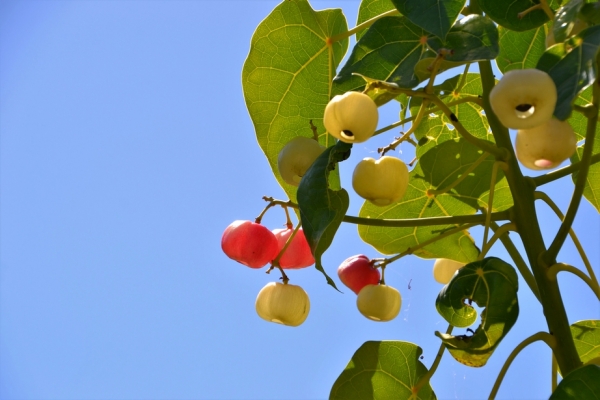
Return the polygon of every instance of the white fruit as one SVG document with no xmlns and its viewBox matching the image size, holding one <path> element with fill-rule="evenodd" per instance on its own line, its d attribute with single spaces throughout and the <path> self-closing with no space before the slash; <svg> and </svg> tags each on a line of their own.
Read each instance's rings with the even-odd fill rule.
<svg viewBox="0 0 600 400">
<path fill-rule="evenodd" d="M 371 320 L 384 322 L 392 320 L 399 314 L 401 306 L 401 296 L 398 290 L 390 286 L 382 285 L 374 285 L 370 284 L 362 288 L 357 297 L 357 307 L 362 315 Z"/>
<path fill-rule="evenodd" d="M 310 303 L 308 295 L 300 286 L 275 282 L 271 282 L 261 289 L 257 297 L 255 305 L 258 315 L 262 318 L 268 321 L 290 326 L 298 326 L 306 320 L 310 309 Z"/>
<path fill-rule="evenodd" d="M 370 158 L 366 158 L 359 162 L 355 168 L 353 175 L 352 182 L 353 188 L 358 195 L 378 206 L 386 206 L 400 200 L 405 194 L 408 184 L 409 174 L 405 163 L 397 158 L 388 156 L 384 156 L 377 160 Z"/>
<path fill-rule="evenodd" d="M 376 129 L 378 121 L 378 112 L 377 107 L 373 100 L 366 94 L 351 91 L 344 94 L 335 96 L 327 105 L 325 109 L 323 122 L 325 127 L 330 134 L 341 141 L 348 143 L 358 143 L 366 141 L 372 136 Z"/>
<path fill-rule="evenodd" d="M 542 125 L 531 129 L 517 130 L 515 147 L 517 159 L 526 167 L 533 170 L 542 170 L 554 168 L 573 155 L 576 150 L 577 142 L 576 136 L 570 125 L 566 122 L 553 119 Z"/>
<path fill-rule="evenodd" d="M 454 275 L 460 268 L 464 267 L 465 264 L 449 259 L 440 258 L 436 260 L 433 267 L 433 271 L 434 279 L 438 282 L 445 285 L 451 280 Z"/>
<path fill-rule="evenodd" d="M 489 97 L 491 107 L 500 121 L 505 127 L 513 129 L 529 129 L 544 124 L 552 118 L 557 99 L 557 89 L 551 77 L 543 71 L 535 69 L 524 69 L 522 70 L 512 70 L 507 72 L 492 90 Z"/>
<path fill-rule="evenodd" d="M 278 156 L 278 169 L 284 181 L 289 184 L 294 186 L 298 186 L 302 177 L 320 154 L 325 150 L 325 147 L 319 144 L 316 140 L 305 137 L 296 137 L 288 142 L 280 152 Z"/>
</svg>

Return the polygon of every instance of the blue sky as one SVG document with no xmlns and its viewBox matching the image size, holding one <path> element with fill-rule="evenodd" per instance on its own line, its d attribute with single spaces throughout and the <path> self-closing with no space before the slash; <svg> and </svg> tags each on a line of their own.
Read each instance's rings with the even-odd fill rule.
<svg viewBox="0 0 600 400">
<path fill-rule="evenodd" d="M 254 312 L 254 300 L 261 287 L 278 277 L 237 264 L 222 254 L 219 243 L 224 228 L 235 219 L 254 219 L 264 207 L 262 195 L 284 198 L 256 141 L 242 94 L 240 73 L 255 26 L 279 3 L 272 1 L 1 1 L 0 10 L 0 399 L 165 399 L 323 399 L 357 348 L 366 340 L 396 339 L 415 342 L 424 348 L 424 363 L 429 367 L 440 344 L 432 331 L 446 329 L 446 322 L 435 312 L 434 301 L 440 288 L 431 275 L 433 261 L 407 257 L 387 268 L 386 280 L 403 294 L 401 316 L 389 323 L 370 322 L 356 311 L 354 293 L 340 294 L 327 286 L 321 274 L 311 268 L 290 273 L 291 282 L 303 286 L 312 300 L 309 319 L 297 329 L 264 322 Z M 508 352 L 524 338 L 546 327 L 539 306 L 525 285 L 520 285 L 521 318 L 484 369 L 468 369 L 445 355 L 432 383 L 440 399 L 486 397 Z M 550 352 L 540 343 L 525 349 L 508 374 L 499 395 L 505 398 L 546 398 L 550 389 Z M 600 317 L 597 301 L 582 283 L 564 273 L 560 278 L 571 322 Z M 332 276 L 343 259 L 361 252 L 373 258 L 379 255 L 357 237 L 355 225 L 344 225 L 323 262 Z M 585 200 L 574 226 L 596 267 L 599 261 L 600 218 Z M 314 9 L 341 7 L 353 27 L 359 1 L 313 1 Z M 565 210 L 572 185 L 549 185 L 547 190 Z M 354 148 L 354 161 L 373 154 L 380 143 L 372 141 Z M 272 229 L 285 223 L 283 211 L 274 208 L 263 221 Z M 558 227 L 557 219 L 540 207 L 548 238 Z M 560 257 L 580 267 L 580 260 L 569 241 Z M 381 125 L 397 120 L 396 110 L 382 110 Z M 362 201 L 353 196 L 348 214 L 356 215 Z M 342 183 L 349 187 L 352 161 L 342 172 Z M 498 245 L 491 253 L 508 259 Z M 481 230 L 472 232 L 481 241 Z"/>
</svg>

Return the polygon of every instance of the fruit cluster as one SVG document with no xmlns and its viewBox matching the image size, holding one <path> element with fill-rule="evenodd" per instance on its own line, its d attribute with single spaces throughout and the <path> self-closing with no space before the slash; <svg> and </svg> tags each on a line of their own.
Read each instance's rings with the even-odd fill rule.
<svg viewBox="0 0 600 400">
<path fill-rule="evenodd" d="M 542 170 L 554 168 L 573 155 L 576 149 L 577 143 L 575 134 L 569 123 L 553 118 L 557 97 L 556 85 L 548 74 L 538 69 L 509 70 L 491 91 L 489 98 L 491 107 L 501 123 L 508 128 L 517 130 L 515 149 L 517 158 L 525 167 L 535 170 Z"/>
</svg>

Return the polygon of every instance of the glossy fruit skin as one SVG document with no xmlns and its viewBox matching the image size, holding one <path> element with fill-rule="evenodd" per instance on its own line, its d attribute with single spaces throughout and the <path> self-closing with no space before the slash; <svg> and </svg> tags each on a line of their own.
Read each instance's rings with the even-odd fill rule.
<svg viewBox="0 0 600 400">
<path fill-rule="evenodd" d="M 454 275 L 460 268 L 464 267 L 465 264 L 449 259 L 440 258 L 442 259 L 436 259 L 433 268 L 433 272 L 434 278 L 437 282 L 445 285 L 451 280 Z"/>
<path fill-rule="evenodd" d="M 301 227 L 292 240 L 285 252 L 281 257 L 279 261 L 280 266 L 284 269 L 298 269 L 307 267 L 313 265 L 315 261 L 308 243 Z M 272 231 L 278 242 L 278 253 L 279 253 L 293 232 L 294 230 L 290 228 L 286 228 L 284 229 L 276 229 Z"/>
<path fill-rule="evenodd" d="M 323 122 L 325 127 L 330 134 L 341 141 L 348 143 L 358 143 L 366 141 L 372 136 L 376 129 L 378 121 L 378 111 L 375 102 L 366 94 L 351 91 L 344 94 L 335 96 L 327 105 L 325 109 Z"/>
<path fill-rule="evenodd" d="M 343 261 L 338 268 L 338 276 L 342 283 L 349 288 L 356 294 L 360 292 L 362 288 L 369 284 L 376 285 L 380 282 L 380 273 L 378 269 L 374 268 L 369 258 L 365 255 L 355 255 Z"/>
<path fill-rule="evenodd" d="M 357 164 L 353 173 L 352 182 L 353 188 L 358 195 L 374 204 L 378 206 L 386 206 L 398 201 L 403 197 L 406 192 L 408 186 L 409 174 L 406 164 L 396 157 L 384 156 L 377 160 L 370 158 L 365 158 Z"/>
<path fill-rule="evenodd" d="M 261 289 L 256 300 L 255 306 L 257 314 L 266 321 L 273 322 L 289 326 L 300 326 L 306 319 L 310 310 L 310 303 L 308 295 L 300 286 L 275 282 L 271 282 Z"/>
<path fill-rule="evenodd" d="M 222 236 L 221 245 L 223 252 L 230 258 L 238 262 L 251 268 L 261 268 L 274 259 L 278 252 L 278 242 L 273 233 L 266 227 L 257 223 L 245 220 L 236 220 L 226 228 Z"/>
<path fill-rule="evenodd" d="M 555 168 L 575 153 L 577 145 L 577 141 L 575 133 L 569 123 L 562 121 L 553 118 L 545 124 L 531 129 L 517 131 L 515 146 L 515 150 L 517 158 L 523 166 L 533 170 L 543 170 Z"/>
<path fill-rule="evenodd" d="M 382 285 L 366 285 L 359 293 L 357 297 L 357 307 L 362 315 L 371 320 L 381 322 L 386 322 L 392 320 L 399 314 L 401 306 L 401 296 L 398 290 L 390 286 Z"/>
<path fill-rule="evenodd" d="M 278 169 L 284 181 L 289 184 L 294 186 L 298 186 L 302 177 L 320 154 L 325 150 L 325 147 L 319 144 L 316 140 L 305 137 L 296 137 L 288 142 L 280 152 L 278 156 Z"/>
<path fill-rule="evenodd" d="M 547 73 L 537 69 L 523 69 L 507 71 L 490 93 L 489 99 L 491 107 L 500 121 L 505 127 L 513 129 L 529 129 L 544 124 L 552 118 L 557 99 L 557 91 L 555 83 Z"/>
</svg>

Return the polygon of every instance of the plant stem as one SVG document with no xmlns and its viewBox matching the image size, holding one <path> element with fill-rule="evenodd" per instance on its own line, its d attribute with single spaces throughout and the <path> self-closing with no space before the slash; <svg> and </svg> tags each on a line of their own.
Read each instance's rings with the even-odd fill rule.
<svg viewBox="0 0 600 400">
<path fill-rule="evenodd" d="M 555 337 L 545 332 L 539 332 L 527 338 L 518 345 L 515 348 L 511 353 L 505 362 L 498 376 L 490 394 L 489 399 L 494 399 L 498 391 L 504 377 L 506 373 L 512 362 L 516 357 L 524 348 L 530 344 L 541 340 L 545 342 L 551 349 L 555 348 L 557 343 Z"/>
<path fill-rule="evenodd" d="M 595 283 L 579 269 L 567 264 L 561 263 L 557 263 L 548 269 L 547 273 L 550 279 L 557 280 L 557 274 L 562 271 L 569 272 L 577 276 L 585 282 L 590 288 L 598 298 L 600 301 L 600 288 L 597 283 Z"/>
<path fill-rule="evenodd" d="M 434 361 L 428 371 L 423 375 L 421 377 L 412 389 L 413 395 L 417 395 L 421 388 L 427 384 L 436 371 L 441 361 L 441 359 L 444 353 L 446 348 L 444 343 L 442 342 L 439 349 Z M 454 327 L 451 325 L 449 325 L 446 331 L 446 334 L 450 335 Z"/>
<path fill-rule="evenodd" d="M 394 9 L 383 13 L 368 20 L 356 26 L 350 30 L 328 38 L 328 42 L 333 43 L 348 38 L 358 32 L 371 26 L 378 20 L 384 17 L 398 15 L 401 13 L 396 9 Z"/>
<path fill-rule="evenodd" d="M 488 207 L 486 213 L 486 219 L 484 228 L 483 245 L 485 247 L 488 238 L 489 228 L 491 220 L 490 219 L 493 206 L 493 200 L 494 196 L 496 179 L 499 166 L 502 166 L 503 170 L 506 170 L 508 167 L 506 163 L 501 161 L 496 161 L 493 166 L 491 178 L 489 198 L 488 199 Z"/>
<path fill-rule="evenodd" d="M 500 240 L 511 257 L 521 275 L 530 289 L 537 299 L 541 302 L 539 291 L 536 281 L 531 271 L 514 244 L 510 238 L 508 232 L 504 232 L 508 234 L 498 236 Z M 490 226 L 496 233 L 499 229 L 498 225 L 492 222 Z"/>
<path fill-rule="evenodd" d="M 540 257 L 546 250 L 535 208 L 534 187 L 531 181 L 524 178 L 517 162 L 511 140 L 507 129 L 501 124 L 491 108 L 489 101 L 489 94 L 495 84 L 494 75 L 490 61 L 480 61 L 479 66 L 483 89 L 483 103 L 485 112 L 497 145 L 510 155 L 506 161 L 509 167 L 505 173 L 513 199 L 514 205 L 510 220 L 515 223 L 525 249 L 526 254 L 538 287 L 541 302 L 549 330 L 561 345 L 556 347 L 554 351 L 561 370 L 566 374 L 579 367 L 581 363 L 571 334 L 569 322 L 557 282 L 552 280 L 547 276 L 546 271 L 549 266 L 555 264 L 554 260 L 543 262 Z"/>
<path fill-rule="evenodd" d="M 552 354 L 552 361 L 551 374 L 552 372 L 551 381 L 551 389 L 552 393 L 554 392 L 557 386 L 557 363 L 554 354 Z"/>
<path fill-rule="evenodd" d="M 503 235 L 510 231 L 515 231 L 516 227 L 514 223 L 510 222 L 503 225 L 498 228 L 496 224 L 497 229 L 494 230 L 494 234 L 490 240 L 490 241 L 484 244 L 481 252 L 477 260 L 482 260 L 491 248 L 496 241 Z"/>
<path fill-rule="evenodd" d="M 564 177 L 573 173 L 579 170 L 583 164 L 579 161 L 570 165 L 554 171 L 547 174 L 531 178 L 528 178 L 538 187 Z M 600 153 L 591 156 L 590 165 L 600 162 Z"/>
</svg>

